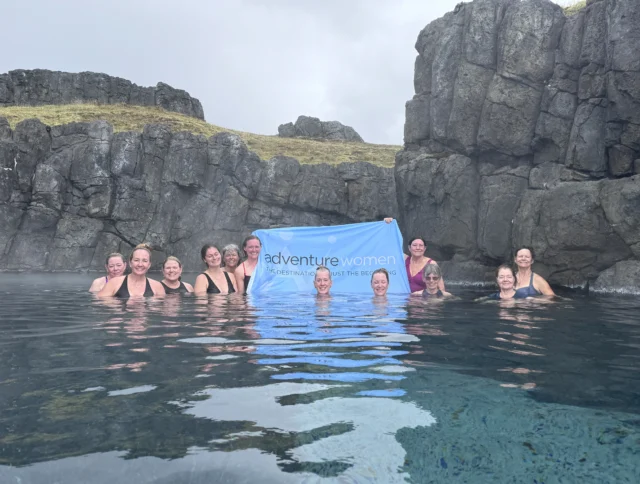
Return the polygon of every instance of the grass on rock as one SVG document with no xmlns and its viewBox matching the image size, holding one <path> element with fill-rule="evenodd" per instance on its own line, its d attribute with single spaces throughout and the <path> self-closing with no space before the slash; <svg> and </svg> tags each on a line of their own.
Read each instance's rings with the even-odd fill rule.
<svg viewBox="0 0 640 484">
<path fill-rule="evenodd" d="M 573 15 L 577 13 L 581 10 L 586 7 L 586 0 L 580 0 L 578 1 L 565 7 L 564 8 L 565 15 L 569 15 L 567 16 Z"/>
<path fill-rule="evenodd" d="M 251 150 L 255 152 L 264 160 L 280 155 L 290 156 L 304 164 L 353 162 L 364 161 L 383 167 L 394 167 L 395 153 L 402 148 L 396 145 L 380 145 L 364 143 L 329 141 L 295 138 L 281 138 L 277 136 L 261 135 L 223 128 L 192 117 L 154 107 L 146 107 L 120 104 L 116 105 L 72 104 L 70 105 L 20 106 L 0 107 L 0 117 L 6 117 L 12 128 L 25 119 L 37 118 L 45 124 L 53 126 L 76 122 L 85 122 L 99 120 L 105 120 L 114 126 L 114 132 L 131 131 L 142 131 L 145 124 L 157 123 L 166 124 L 174 131 L 186 131 L 209 137 L 222 132 L 229 132 L 239 135 Z"/>
</svg>

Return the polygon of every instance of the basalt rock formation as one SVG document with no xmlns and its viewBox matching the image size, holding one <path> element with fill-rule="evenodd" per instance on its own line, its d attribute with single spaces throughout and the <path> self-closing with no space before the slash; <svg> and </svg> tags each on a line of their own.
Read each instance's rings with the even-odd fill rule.
<svg viewBox="0 0 640 484">
<path fill-rule="evenodd" d="M 636 286 L 640 281 L 640 174 L 640 3 L 636 0 L 587 0 L 585 9 L 567 18 L 560 7 L 546 0 L 474 0 L 426 26 L 417 39 L 414 86 L 416 95 L 406 104 L 405 149 L 397 155 L 395 170 L 401 226 L 405 234 L 425 234 L 432 257 L 477 269 L 508 260 L 515 246 L 530 245 L 536 250 L 536 270 L 555 283 L 581 286 L 605 273 L 601 281 L 614 281 L 614 274 L 636 275 Z"/>
<path fill-rule="evenodd" d="M 385 216 L 397 216 L 397 201 L 393 171 L 362 162 L 336 165 L 301 165 L 294 159 L 282 156 L 263 161 L 235 135 L 224 133 L 208 138 L 185 132 L 172 132 L 164 125 L 147 125 L 143 132 L 113 132 L 112 126 L 103 121 L 49 127 L 36 120 L 25 120 L 11 130 L 5 118 L 0 119 L 0 270 L 77 270 L 102 269 L 105 255 L 116 250 L 127 254 L 133 245 L 145 241 L 160 253 L 153 258 L 157 263 L 167 254 L 179 256 L 186 270 L 202 269 L 199 250 L 204 243 L 238 243 L 254 229 L 276 226 L 324 225 L 380 220 Z"/>
<path fill-rule="evenodd" d="M 278 126 L 278 132 L 280 137 L 302 137 L 319 139 L 360 142 L 364 142 L 360 135 L 352 127 L 344 125 L 337 121 L 320 121 L 318 118 L 306 116 L 299 116 L 295 123 L 288 123 Z"/>
<path fill-rule="evenodd" d="M 0 106 L 23 105 L 35 106 L 42 105 L 93 102 L 101 104 L 128 104 L 144 106 L 155 106 L 204 120 L 204 112 L 199 100 L 190 96 L 186 91 L 176 89 L 164 83 L 159 83 L 154 87 L 141 87 L 125 79 L 92 72 L 72 73 L 35 69 L 37 70 L 14 70 L 0 76 Z"/>
</svg>

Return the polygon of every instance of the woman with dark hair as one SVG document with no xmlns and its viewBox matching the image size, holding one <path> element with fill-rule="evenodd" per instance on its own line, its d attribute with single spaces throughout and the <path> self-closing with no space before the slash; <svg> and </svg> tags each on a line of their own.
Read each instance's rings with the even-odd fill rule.
<svg viewBox="0 0 640 484">
<path fill-rule="evenodd" d="M 146 274 L 151 266 L 151 248 L 146 244 L 139 244 L 132 250 L 129 260 L 131 271 L 130 275 L 116 277 L 110 280 L 105 286 L 97 295 L 100 296 L 113 296 L 121 298 L 140 297 L 147 297 L 161 295 L 165 295 L 165 290 L 161 283 L 155 280 L 147 278 Z"/>
<path fill-rule="evenodd" d="M 235 276 L 227 272 L 223 271 L 221 267 L 222 257 L 218 248 L 211 244 L 205 244 L 201 250 L 201 257 L 207 268 L 204 272 L 197 276 L 195 283 L 194 292 L 197 294 L 230 294 L 236 292 L 236 283 Z"/>
<path fill-rule="evenodd" d="M 516 282 L 515 286 L 517 297 L 521 298 L 528 297 L 534 297 L 542 295 L 549 296 L 555 296 L 555 294 L 546 280 L 541 276 L 532 271 L 532 265 L 534 261 L 534 253 L 532 248 L 528 247 L 521 247 L 516 251 L 514 259 L 517 267 L 516 275 Z"/>
<path fill-rule="evenodd" d="M 425 255 L 426 247 L 426 242 L 424 238 L 420 237 L 413 237 L 408 243 L 409 255 L 404 254 L 406 270 L 411 292 L 423 291 L 426 287 L 422 275 L 423 269 L 429 265 L 439 266 L 434 260 Z M 440 277 L 439 284 L 439 290 L 445 291 L 444 281 Z"/>
<path fill-rule="evenodd" d="M 422 279 L 425 286 L 425 290 L 413 292 L 413 294 L 420 294 L 426 298 L 439 298 L 452 296 L 452 294 L 445 291 L 441 290 L 439 286 L 442 278 L 441 269 L 435 264 L 426 264 L 422 272 Z"/>
<path fill-rule="evenodd" d="M 518 295 L 515 286 L 515 274 L 512 268 L 509 264 L 501 264 L 496 271 L 496 282 L 500 291 L 487 297 L 488 299 L 497 300 L 519 299 L 524 297 Z"/>
<path fill-rule="evenodd" d="M 106 258 L 104 266 L 107 272 L 107 276 L 96 278 L 90 287 L 89 292 L 96 293 L 100 292 L 109 281 L 115 277 L 121 276 L 126 272 L 127 264 L 123 255 L 119 253 L 111 253 Z"/>
<path fill-rule="evenodd" d="M 371 285 L 375 297 L 385 297 L 388 290 L 389 284 L 389 275 L 388 271 L 384 268 L 380 268 L 372 272 Z"/>
<path fill-rule="evenodd" d="M 241 260 L 241 255 L 240 248 L 235 244 L 227 244 L 222 250 L 222 268 L 227 272 L 234 274 Z"/>
<path fill-rule="evenodd" d="M 193 287 L 189 284 L 181 281 L 182 267 L 180 260 L 173 256 L 168 256 L 162 266 L 164 279 L 160 282 L 163 286 L 166 294 L 181 294 L 193 292 Z"/>
<path fill-rule="evenodd" d="M 238 292 L 242 294 L 246 293 L 247 288 L 252 275 L 258 263 L 258 260 L 261 249 L 261 243 L 258 237 L 254 235 L 250 235 L 244 239 L 242 247 L 246 259 L 238 266 L 235 272 L 235 277 L 237 282 Z"/>
</svg>

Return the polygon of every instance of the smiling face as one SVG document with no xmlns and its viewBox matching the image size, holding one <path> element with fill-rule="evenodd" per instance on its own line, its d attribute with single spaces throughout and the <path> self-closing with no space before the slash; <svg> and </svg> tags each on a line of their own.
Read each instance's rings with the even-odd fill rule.
<svg viewBox="0 0 640 484">
<path fill-rule="evenodd" d="M 434 294 L 438 292 L 438 285 L 440 278 L 440 276 L 434 273 L 426 274 L 423 271 L 423 280 L 425 284 L 427 292 Z"/>
<path fill-rule="evenodd" d="M 131 272 L 136 275 L 145 275 L 149 268 L 151 264 L 151 260 L 150 255 L 148 251 L 143 249 L 136 249 L 132 254 L 130 261 Z"/>
<path fill-rule="evenodd" d="M 224 258 L 224 264 L 227 269 L 232 271 L 237 267 L 240 259 L 239 254 L 234 250 L 229 250 L 225 253 Z"/>
<path fill-rule="evenodd" d="M 386 295 L 389 286 L 389 282 L 385 274 L 381 273 L 374 274 L 371 282 L 371 286 L 373 290 L 375 296 L 382 296 Z"/>
<path fill-rule="evenodd" d="M 220 266 L 222 260 L 221 255 L 218 249 L 214 247 L 209 247 L 205 254 L 204 261 L 209 268 L 214 268 Z"/>
<path fill-rule="evenodd" d="M 316 288 L 318 295 L 328 295 L 332 285 L 332 281 L 328 270 L 320 270 L 316 272 L 314 280 L 314 287 Z"/>
<path fill-rule="evenodd" d="M 515 278 L 512 270 L 508 268 L 501 268 L 498 272 L 497 279 L 497 283 L 499 287 L 502 292 L 507 292 L 513 290 L 515 281 Z"/>
<path fill-rule="evenodd" d="M 165 281 L 174 282 L 179 281 L 182 271 L 182 269 L 177 261 L 173 260 L 168 260 L 163 267 L 163 273 Z"/>
<path fill-rule="evenodd" d="M 425 243 L 420 239 L 415 239 L 409 244 L 409 248 L 410 254 L 413 257 L 421 257 L 425 254 L 426 247 Z"/>
<path fill-rule="evenodd" d="M 110 258 L 105 266 L 109 280 L 110 279 L 119 276 L 123 275 L 126 269 L 126 262 L 119 256 L 115 256 Z"/>
<path fill-rule="evenodd" d="M 522 248 L 516 253 L 515 262 L 518 267 L 522 269 L 526 269 L 530 268 L 533 262 L 533 258 L 530 250 Z"/>
<path fill-rule="evenodd" d="M 259 241 L 255 239 L 248 240 L 243 248 L 247 255 L 247 258 L 252 260 L 257 261 L 261 249 L 261 245 Z"/>
</svg>

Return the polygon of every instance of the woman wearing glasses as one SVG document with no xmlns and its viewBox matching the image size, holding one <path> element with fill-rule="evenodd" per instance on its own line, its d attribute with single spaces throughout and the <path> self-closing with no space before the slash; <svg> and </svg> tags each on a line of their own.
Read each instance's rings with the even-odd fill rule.
<svg viewBox="0 0 640 484">
<path fill-rule="evenodd" d="M 425 289 L 413 292 L 413 294 L 421 294 L 423 297 L 434 298 L 450 297 L 452 294 L 441 289 L 440 284 L 442 281 L 441 269 L 435 264 L 426 264 L 422 272 L 422 280 L 425 286 Z"/>
</svg>

